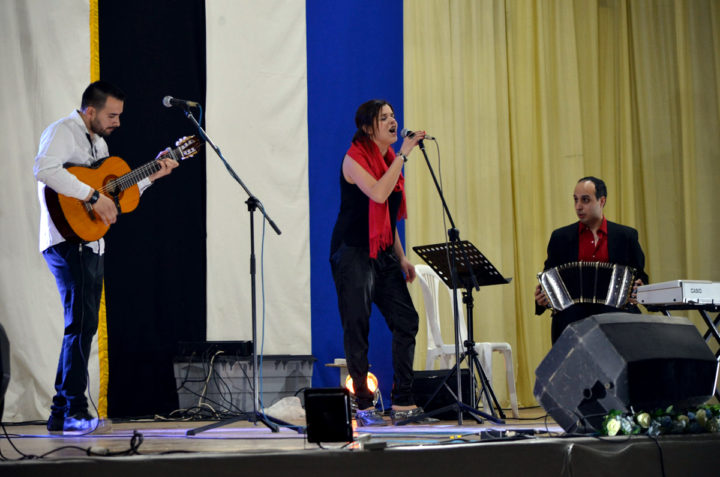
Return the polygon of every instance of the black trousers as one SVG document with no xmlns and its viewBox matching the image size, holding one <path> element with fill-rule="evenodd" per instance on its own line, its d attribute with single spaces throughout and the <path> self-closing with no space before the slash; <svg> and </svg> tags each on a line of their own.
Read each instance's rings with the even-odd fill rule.
<svg viewBox="0 0 720 477">
<path fill-rule="evenodd" d="M 367 356 L 369 345 L 368 341 L 370 322 L 371 306 L 374 302 L 383 315 L 392 334 L 392 359 L 394 375 L 391 398 L 394 405 L 414 405 L 412 392 L 414 351 L 419 319 L 410 297 L 398 259 L 390 249 L 379 253 L 377 259 L 371 259 L 367 248 L 351 247 L 344 244 L 331 256 L 331 265 L 338 298 L 338 304 L 344 332 L 344 347 L 349 373 L 353 380 L 358 409 L 365 409 L 372 406 L 373 394 L 368 390 L 366 382 L 369 365 Z"/>
<path fill-rule="evenodd" d="M 95 253 L 88 247 L 64 242 L 44 250 L 43 255 L 55 278 L 64 308 L 64 333 L 55 382 L 55 393 L 51 409 L 53 414 L 59 417 L 88 409 L 88 405 L 85 393 L 87 386 L 87 367 L 92 341 L 98 327 L 98 315 L 101 296 L 104 267 L 104 257 Z"/>
</svg>

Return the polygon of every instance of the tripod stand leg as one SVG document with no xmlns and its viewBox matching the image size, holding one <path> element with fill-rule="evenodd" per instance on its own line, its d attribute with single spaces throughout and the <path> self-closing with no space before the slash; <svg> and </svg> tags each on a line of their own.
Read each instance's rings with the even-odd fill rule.
<svg viewBox="0 0 720 477">
<path fill-rule="evenodd" d="M 202 432 L 219 427 L 243 420 L 250 420 L 245 416 L 241 416 L 233 418 L 219 421 L 197 428 L 188 430 L 186 433 L 187 436 L 193 436 Z"/>
<path fill-rule="evenodd" d="M 451 370 L 444 378 L 441 384 L 438 386 L 436 388 L 432 394 L 423 405 L 423 408 L 427 408 L 429 405 L 435 398 L 443 387 L 449 390 L 451 394 L 456 401 L 458 400 L 457 396 L 447 384 L 449 380 L 450 380 L 457 370 L 459 366 L 455 365 Z"/>
<path fill-rule="evenodd" d="M 457 394 L 449 387 L 448 382 L 455 374 L 461 372 L 460 366 L 466 357 L 471 357 L 477 368 L 481 378 L 484 390 L 492 390 L 489 385 L 482 369 L 477 361 L 477 357 L 463 354 L 460 362 L 455 365 L 445 377 L 440 385 L 435 390 L 431 396 L 423 406 L 425 408 L 430 404 L 442 388 L 445 387 L 455 399 L 455 403 L 449 405 L 432 411 L 426 412 L 417 417 L 396 423 L 396 425 L 402 425 L 420 420 L 425 417 L 430 417 L 450 410 L 454 410 L 458 412 L 458 425 L 462 425 L 462 413 L 466 412 L 479 423 L 483 423 L 482 417 L 498 424 L 504 424 L 505 417 L 496 399 L 495 402 L 502 418 L 498 418 L 494 414 L 489 414 L 481 411 L 470 405 L 465 404 L 459 399 Z M 474 386 L 474 378 L 471 374 L 470 387 Z M 468 364 L 470 367 L 470 360 Z"/>
<path fill-rule="evenodd" d="M 462 425 L 462 418 L 463 406 L 466 406 L 448 384 L 450 380 L 455 374 L 460 372 L 460 365 L 456 364 L 445 376 L 442 382 L 436 388 L 432 394 L 423 405 L 423 408 L 426 409 L 444 387 L 451 395 L 456 403 L 424 413 L 416 419 L 410 419 L 405 421 L 401 421 L 396 425 L 401 425 L 419 420 L 425 417 L 430 417 L 450 410 L 454 410 L 458 412 L 458 425 Z M 483 421 L 474 414 L 470 414 L 480 425 Z M 465 360 L 466 355 L 462 353 L 459 363 Z M 471 386 L 473 381 L 471 378 Z"/>
<path fill-rule="evenodd" d="M 273 417 L 260 412 L 256 412 L 252 415 L 240 416 L 219 421 L 197 428 L 188 430 L 186 433 L 187 436 L 193 436 L 202 432 L 234 423 L 239 421 L 246 420 L 253 423 L 261 422 L 273 432 L 279 432 L 279 426 L 294 428 L 299 433 L 304 433 L 303 429 L 276 418 Z"/>
<path fill-rule="evenodd" d="M 276 420 L 270 416 L 268 416 L 263 413 L 256 411 L 255 418 L 254 422 L 261 422 L 269 428 L 273 432 L 279 432 L 279 428 L 277 424 L 281 424 L 288 425 L 287 423 L 284 423 L 284 421 Z"/>
<path fill-rule="evenodd" d="M 427 417 L 431 417 L 448 411 L 455 410 L 460 416 L 463 413 L 467 413 L 480 424 L 482 424 L 484 418 L 498 424 L 504 424 L 505 421 L 494 416 L 481 411 L 471 406 L 469 406 L 459 401 L 456 395 L 448 388 L 456 400 L 455 403 L 433 410 L 403 421 L 399 421 L 394 424 L 398 426 L 403 425 L 421 420 Z M 457 425 L 462 425 L 460 421 Z"/>
<path fill-rule="evenodd" d="M 481 398 L 483 393 L 485 393 L 485 400 L 488 404 L 489 409 L 492 415 L 495 416 L 494 406 L 497 410 L 498 414 L 503 421 L 503 424 L 506 417 L 501 407 L 491 386 L 483 369 L 479 362 L 477 356 L 472 356 L 476 368 L 480 377 L 481 387 L 479 399 Z"/>
</svg>

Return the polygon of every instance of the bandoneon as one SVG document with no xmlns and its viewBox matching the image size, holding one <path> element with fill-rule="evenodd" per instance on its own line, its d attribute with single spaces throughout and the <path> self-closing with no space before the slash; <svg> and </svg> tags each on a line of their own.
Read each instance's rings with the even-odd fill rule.
<svg viewBox="0 0 720 477">
<path fill-rule="evenodd" d="M 624 307 L 630 296 L 637 271 L 633 268 L 628 266 L 601 262 L 571 262 L 547 270 L 538 274 L 538 279 L 543 290 L 549 299 L 551 307 L 556 311 L 562 311 L 577 303 L 596 303 L 618 308 Z"/>
</svg>

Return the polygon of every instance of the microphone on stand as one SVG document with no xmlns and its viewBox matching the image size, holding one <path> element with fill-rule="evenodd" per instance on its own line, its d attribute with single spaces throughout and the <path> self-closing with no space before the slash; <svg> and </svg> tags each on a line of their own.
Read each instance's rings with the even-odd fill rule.
<svg viewBox="0 0 720 477">
<path fill-rule="evenodd" d="M 188 107 L 195 107 L 199 106 L 199 103 L 193 101 L 178 99 L 168 95 L 163 98 L 162 102 L 165 107 L 169 108 L 174 106 L 177 107 L 187 108 Z"/>
<path fill-rule="evenodd" d="M 403 128 L 400 133 L 401 137 L 408 137 L 413 138 L 415 134 L 416 133 L 405 128 Z M 426 140 L 436 141 L 435 137 L 426 134 L 424 138 Z"/>
</svg>

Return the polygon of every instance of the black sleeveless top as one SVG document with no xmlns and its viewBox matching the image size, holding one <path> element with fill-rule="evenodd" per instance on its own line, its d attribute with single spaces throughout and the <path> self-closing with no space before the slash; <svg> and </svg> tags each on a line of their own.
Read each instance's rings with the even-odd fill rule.
<svg viewBox="0 0 720 477">
<path fill-rule="evenodd" d="M 369 197 L 365 195 L 359 187 L 346 181 L 341 168 L 340 175 L 341 200 L 340 209 L 332 234 L 330 255 L 334 254 L 344 242 L 347 246 L 363 247 L 369 250 L 369 219 L 368 215 L 369 203 Z M 388 198 L 389 204 L 389 211 L 393 237 L 394 239 L 398 212 L 402 199 L 402 191 L 393 191 Z"/>
</svg>

